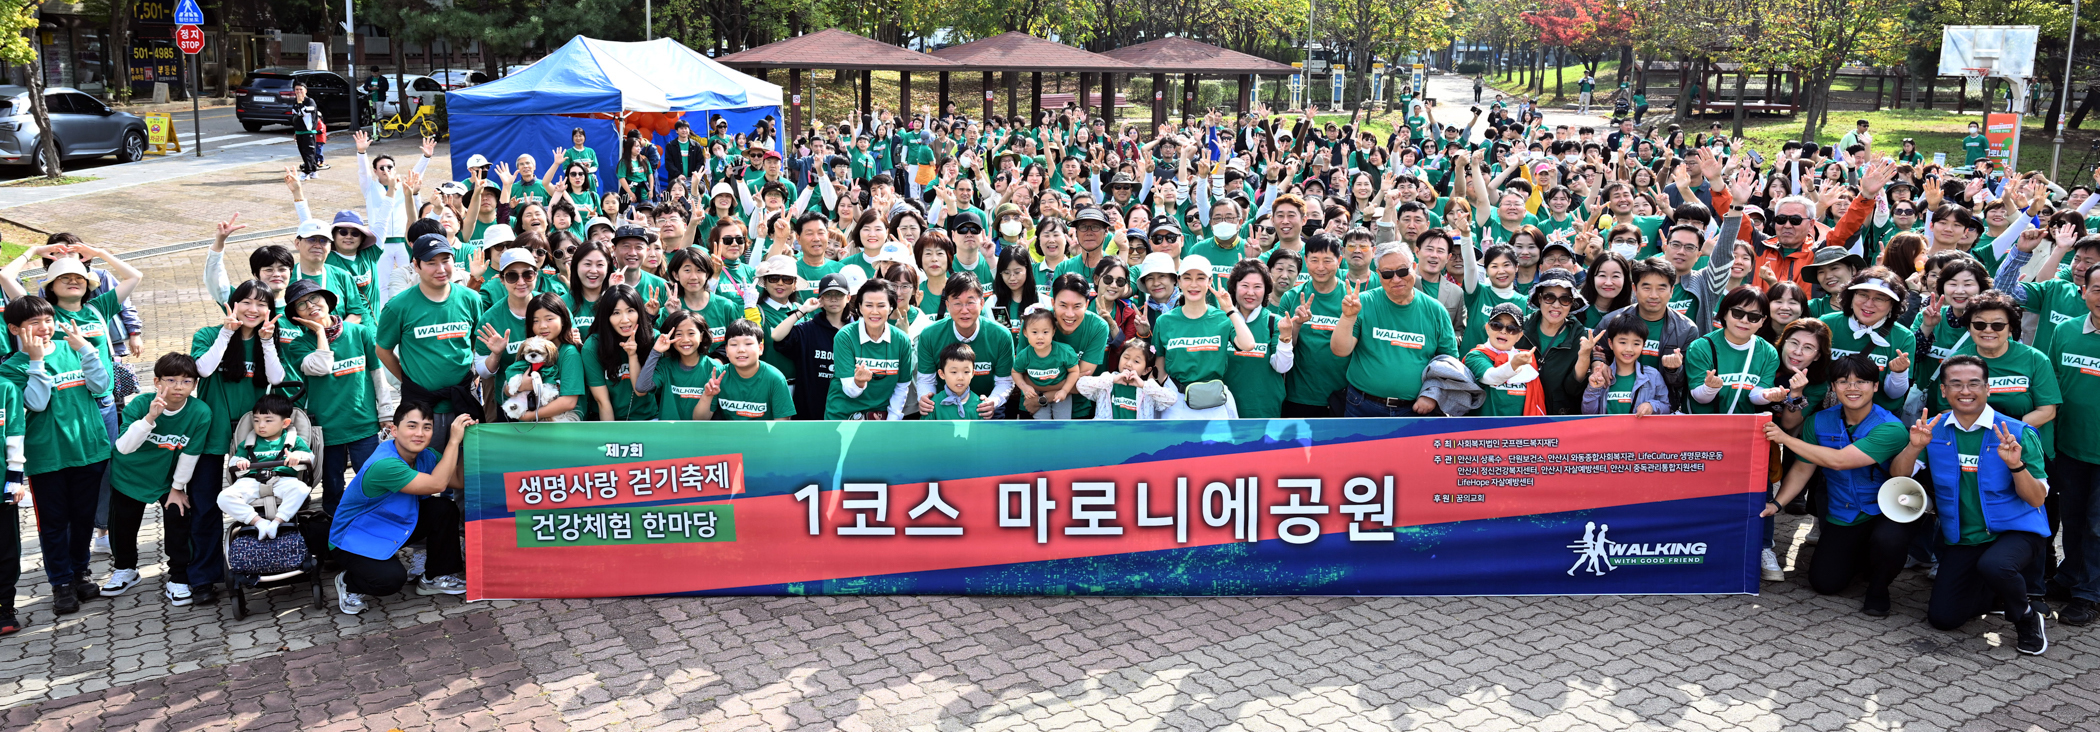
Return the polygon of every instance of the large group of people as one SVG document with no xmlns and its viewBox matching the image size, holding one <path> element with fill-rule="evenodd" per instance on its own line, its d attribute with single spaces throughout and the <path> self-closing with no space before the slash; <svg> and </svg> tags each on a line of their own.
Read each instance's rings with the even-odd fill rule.
<svg viewBox="0 0 2100 732">
<path fill-rule="evenodd" d="M 146 505 L 162 506 L 171 603 L 209 603 L 221 582 L 220 530 L 229 521 L 272 534 L 314 480 L 322 493 L 302 530 L 328 559 L 342 612 L 400 590 L 460 594 L 460 440 L 475 421 L 1134 419 L 1769 414 L 1774 462 L 1761 565 L 1766 580 L 1783 579 L 1770 518 L 1780 511 L 1814 515 L 1818 547 L 1807 571 L 1818 593 L 1866 582 L 1863 613 L 1888 614 L 1892 579 L 1909 564 L 1934 573 L 1929 620 L 1949 630 L 1992 610 L 2016 624 L 2021 652 L 2045 649 L 2044 616 L 2083 626 L 2100 600 L 2100 293 L 2094 186 L 2001 169 L 1986 155 L 1957 166 L 1926 161 L 1911 143 L 1875 146 L 1864 124 L 1837 147 L 1792 143 L 1759 154 L 1739 139 L 1623 117 L 1604 129 L 1547 126 L 1531 107 L 1496 104 L 1455 125 L 1412 103 L 1387 133 L 1361 116 L 1322 125 L 1310 114 L 1212 114 L 1144 131 L 1063 108 L 1031 119 L 881 112 L 775 139 L 771 124 L 736 132 L 720 117 L 692 113 L 667 139 L 625 130 L 619 150 L 591 150 L 582 130 L 547 158 L 464 156 L 457 180 L 426 181 L 430 141 L 413 165 L 355 143 L 365 208 L 317 216 L 287 171 L 298 234 L 229 264 L 222 252 L 239 216 L 221 223 L 203 277 L 225 320 L 195 333 L 190 350 L 154 359 L 151 382 L 118 389 L 134 269 L 62 234 L 0 271 L 13 356 L 0 365 L 10 495 L 31 492 L 57 612 L 137 585 L 137 531 Z M 1914 476 L 1935 498 L 1933 519 L 1909 524 L 1883 516 L 1874 496 L 1890 476 Z M 89 578 L 90 537 L 106 529 L 113 571 L 99 584 Z M 18 273 L 39 257 L 48 276 L 42 290 L 25 292 Z M 0 634 L 22 627 L 7 607 Z"/>
</svg>

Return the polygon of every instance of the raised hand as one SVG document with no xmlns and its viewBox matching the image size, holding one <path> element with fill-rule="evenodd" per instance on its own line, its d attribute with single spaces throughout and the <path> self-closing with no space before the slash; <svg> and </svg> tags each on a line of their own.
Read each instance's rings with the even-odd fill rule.
<svg viewBox="0 0 2100 732">
<path fill-rule="evenodd" d="M 718 369 L 711 377 L 703 389 L 703 393 L 705 397 L 712 398 L 718 396 L 721 391 L 721 381 L 727 369 Z"/>
<path fill-rule="evenodd" d="M 1527 366 L 1532 366 L 1536 368 L 1532 350 L 1521 350 L 1513 353 L 1510 359 L 1509 364 L 1513 369 L 1518 367 Z"/>
<path fill-rule="evenodd" d="M 873 380 L 874 375 L 865 362 L 856 359 L 853 379 L 858 386 L 864 387 Z"/>
<path fill-rule="evenodd" d="M 1805 389 L 1809 384 L 1809 378 L 1806 370 L 1796 371 L 1789 381 L 1788 388 L 1792 391 L 1799 392 Z M 1812 407 L 1816 405 L 1809 405 Z"/>
<path fill-rule="evenodd" d="M 1683 350 L 1680 348 L 1672 351 L 1669 355 L 1663 356 L 1660 360 L 1661 366 L 1666 369 L 1677 369 L 1681 367 L 1683 362 Z"/>
<path fill-rule="evenodd" d="M 1609 370 L 1609 366 L 1593 366 L 1589 378 L 1589 387 L 1597 389 L 1603 389 L 1608 387 L 1610 383 L 1610 378 L 1607 373 Z"/>
<path fill-rule="evenodd" d="M 1888 361 L 1888 371 L 1892 373 L 1902 373 L 1906 372 L 1910 369 L 1912 362 L 1909 354 L 1900 352 Z"/>
<path fill-rule="evenodd" d="M 1344 297 L 1340 307 L 1341 317 L 1347 319 L 1352 319 L 1358 316 L 1362 309 L 1362 303 L 1359 298 L 1361 288 L 1351 283 L 1347 282 L 1345 277 L 1344 286 Z"/>
<path fill-rule="evenodd" d="M 2024 449 L 2018 439 L 2018 435 L 2011 430 L 2001 419 L 1994 425 L 1993 430 L 1998 439 L 1997 454 L 2007 466 L 2026 464 L 2023 459 Z"/>
<path fill-rule="evenodd" d="M 371 142 L 369 135 L 364 130 L 357 130 L 352 136 L 356 152 L 361 155 L 366 154 Z"/>
<path fill-rule="evenodd" d="M 1706 374 L 1704 381 L 1704 385 L 1708 388 L 1713 389 L 1719 389 L 1724 385 L 1721 379 L 1717 375 L 1716 370 L 1709 370 Z"/>
<path fill-rule="evenodd" d="M 2021 232 L 2014 245 L 2020 252 L 2033 253 L 2045 239 L 2047 232 L 2040 229 L 2028 229 Z"/>
<path fill-rule="evenodd" d="M 672 338 L 670 334 L 666 333 L 659 333 L 652 346 L 653 351 L 660 354 L 666 352 L 671 348 L 672 342 Z"/>
<path fill-rule="evenodd" d="M 507 329 L 500 332 L 495 329 L 493 325 L 484 324 L 479 333 L 479 338 L 491 354 L 501 354 L 507 351 L 509 333 Z"/>
<path fill-rule="evenodd" d="M 1929 338 L 1941 319 L 1940 296 L 1936 295 L 1929 295 L 1920 316 L 1921 332 Z"/>
<path fill-rule="evenodd" d="M 1910 448 L 1921 449 L 1931 442 L 1933 429 L 1933 417 L 1929 409 L 1921 410 L 1920 418 L 1911 427 L 1908 435 Z"/>
<path fill-rule="evenodd" d="M 167 399 L 163 396 L 157 394 L 150 403 L 146 418 L 150 420 L 164 414 L 168 411 Z"/>
<path fill-rule="evenodd" d="M 435 138 L 426 136 L 422 138 L 421 147 L 421 152 L 424 157 L 434 157 L 436 142 Z"/>
</svg>

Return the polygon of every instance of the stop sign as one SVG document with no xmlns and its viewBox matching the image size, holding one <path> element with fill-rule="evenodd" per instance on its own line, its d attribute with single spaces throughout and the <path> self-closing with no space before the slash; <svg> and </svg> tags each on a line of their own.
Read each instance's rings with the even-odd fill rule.
<svg viewBox="0 0 2100 732">
<path fill-rule="evenodd" d="M 195 25 L 182 25 L 177 28 L 176 35 L 177 45 L 184 54 L 198 54 L 204 46 L 204 36 L 200 28 Z"/>
</svg>

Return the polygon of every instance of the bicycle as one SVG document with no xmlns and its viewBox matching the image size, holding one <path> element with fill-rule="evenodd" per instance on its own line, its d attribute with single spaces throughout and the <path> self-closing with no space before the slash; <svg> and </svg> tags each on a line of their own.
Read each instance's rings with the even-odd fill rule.
<svg viewBox="0 0 2100 732">
<path fill-rule="evenodd" d="M 434 138 L 448 137 L 446 126 L 441 123 L 434 109 L 435 105 L 418 105 L 413 115 L 405 119 L 398 113 L 380 122 L 377 136 L 381 139 L 388 139 L 414 131 L 416 136 Z"/>
</svg>

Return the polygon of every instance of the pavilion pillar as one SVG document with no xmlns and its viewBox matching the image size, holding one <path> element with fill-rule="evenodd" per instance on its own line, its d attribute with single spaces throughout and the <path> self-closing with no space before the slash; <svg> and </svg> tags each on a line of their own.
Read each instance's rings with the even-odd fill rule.
<svg viewBox="0 0 2100 732">
<path fill-rule="evenodd" d="M 993 114 L 994 99 L 995 95 L 994 76 L 993 72 L 987 71 L 981 73 L 982 81 L 981 87 L 983 98 L 982 111 L 980 122 L 988 120 Z"/>
<path fill-rule="evenodd" d="M 1082 113 L 1091 112 L 1091 102 L 1089 96 L 1091 87 L 1092 77 L 1090 73 L 1082 72 L 1078 74 L 1076 104 Z"/>
<path fill-rule="evenodd" d="M 789 68 L 787 89 L 790 104 L 787 114 L 788 127 L 783 144 L 784 149 L 792 142 L 802 129 L 802 120 L 803 114 L 801 88 L 802 70 L 795 68 Z"/>
<path fill-rule="evenodd" d="M 1104 123 L 1104 128 L 1113 134 L 1115 106 L 1115 74 L 1105 72 L 1100 75 L 1101 81 L 1101 113 Z"/>
<path fill-rule="evenodd" d="M 899 71 L 899 108 L 897 116 L 899 127 L 902 128 L 909 119 L 911 114 L 911 71 Z"/>
<path fill-rule="evenodd" d="M 1034 125 L 1041 116 L 1043 87 L 1042 80 L 1042 72 L 1030 72 L 1031 80 L 1031 117 L 1027 123 Z"/>
<path fill-rule="evenodd" d="M 1194 117 L 1200 89 L 1198 74 L 1190 73 L 1184 76 L 1182 115 L 1184 122 Z"/>
<path fill-rule="evenodd" d="M 872 114 L 872 70 L 862 70 L 858 93 L 858 107 L 863 116 Z M 866 127 L 872 131 L 872 124 Z"/>
<path fill-rule="evenodd" d="M 1252 74 L 1244 74 L 1239 76 L 1237 95 L 1238 112 L 1242 114 L 1248 113 L 1252 110 L 1251 96 L 1256 76 Z"/>
<path fill-rule="evenodd" d="M 1168 81 L 1168 76 L 1163 73 L 1155 73 L 1152 77 L 1152 124 L 1155 129 L 1166 121 L 1167 115 L 1166 102 L 1164 94 Z"/>
<path fill-rule="evenodd" d="M 934 111 L 936 117 L 946 114 L 947 109 L 951 101 L 950 88 L 950 72 L 943 71 L 938 73 L 938 103 Z"/>
<path fill-rule="evenodd" d="M 1004 83 L 1007 100 L 1006 116 L 1010 119 L 1018 114 L 1018 71 L 1009 70 L 1004 73 Z"/>
</svg>

